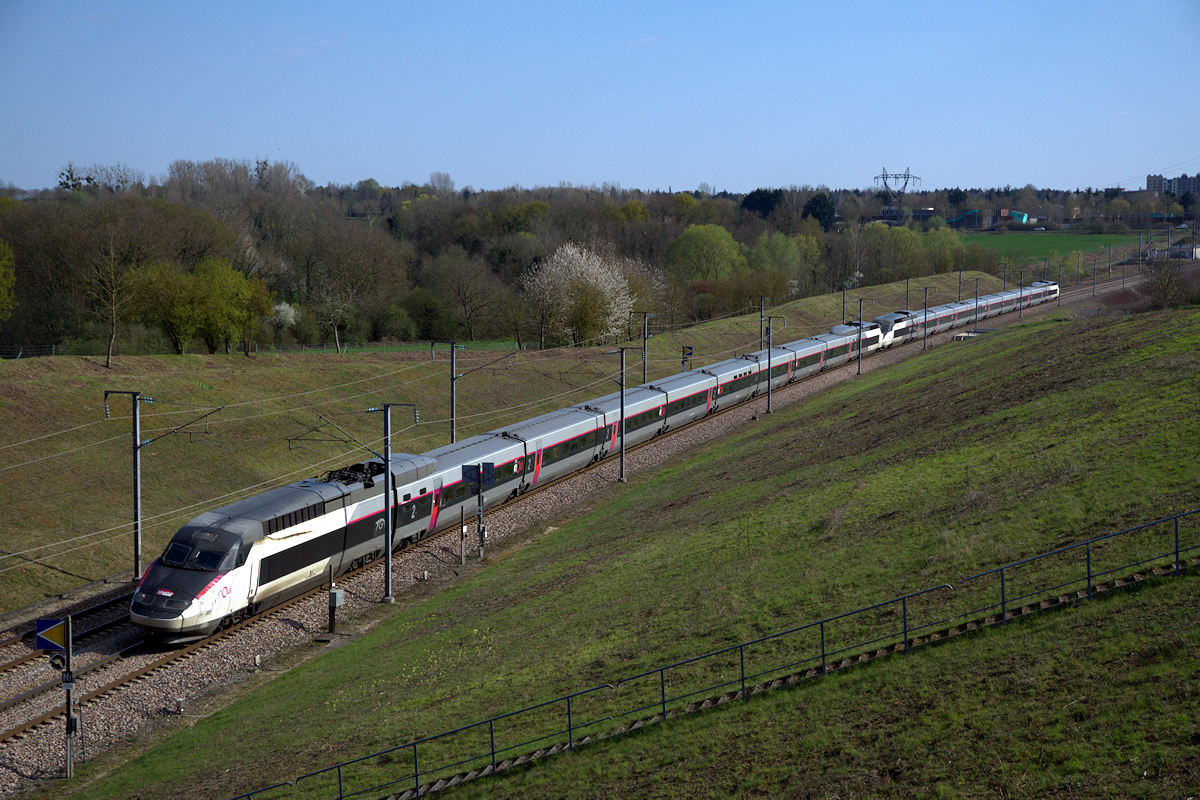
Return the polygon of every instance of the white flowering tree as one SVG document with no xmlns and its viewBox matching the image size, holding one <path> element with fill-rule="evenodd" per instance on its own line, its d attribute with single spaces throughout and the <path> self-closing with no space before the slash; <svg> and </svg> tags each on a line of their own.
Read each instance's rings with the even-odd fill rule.
<svg viewBox="0 0 1200 800">
<path fill-rule="evenodd" d="M 281 341 L 281 335 L 284 330 L 295 326 L 299 318 L 297 310 L 287 302 L 280 302 L 273 305 L 272 313 L 266 320 L 274 330 L 275 345 L 279 345 Z"/>
<path fill-rule="evenodd" d="M 564 244 L 547 260 L 526 275 L 522 281 L 524 291 L 537 316 L 540 343 L 544 348 L 546 335 L 579 344 L 592 340 L 619 336 L 624 329 L 633 304 L 632 296 L 619 264 L 588 249 L 574 244 Z"/>
</svg>

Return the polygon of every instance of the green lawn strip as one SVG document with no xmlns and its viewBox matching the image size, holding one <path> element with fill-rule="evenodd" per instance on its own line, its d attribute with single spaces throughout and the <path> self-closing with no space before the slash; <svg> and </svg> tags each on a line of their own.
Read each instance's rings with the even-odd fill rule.
<svg viewBox="0 0 1200 800">
<path fill-rule="evenodd" d="M 506 553 L 473 578 L 400 610 L 368 636 L 249 693 L 246 700 L 179 734 L 198 758 L 168 768 L 156 747 L 79 796 L 120 796 L 119 783 L 166 797 L 200 780 L 231 794 L 322 766 L 762 635 L 948 581 L 1066 543 L 1180 509 L 1176 501 L 1194 495 L 1194 475 L 1178 465 L 1196 463 L 1200 436 L 1178 412 L 1179 397 L 1151 383 L 1142 395 L 1137 363 L 1154 364 L 1131 353 L 1123 403 L 1138 414 L 1102 413 L 1089 426 L 1037 428 L 1032 420 L 1057 421 L 1052 409 L 1089 390 L 1088 369 L 1071 361 L 1069 343 L 1081 341 L 1067 325 L 1041 325 L 984 342 L 928 353 L 926 370 L 986 374 L 1003 362 L 1020 371 L 1029 365 L 1004 339 L 1055 340 L 1074 378 L 1063 385 L 1025 386 L 1025 405 L 1008 408 L 1009 416 L 1043 404 L 1048 408 L 1015 425 L 999 410 L 991 427 L 963 411 L 954 397 L 921 390 L 903 401 L 905 364 L 834 389 L 816 401 L 781 411 L 653 476 L 638 476 L 611 503 L 590 510 L 534 542 Z M 911 409 L 923 409 L 923 423 L 872 449 L 877 425 L 895 424 Z M 855 408 L 855 426 L 828 433 L 829 447 L 816 447 L 839 407 Z M 994 603 L 995 584 L 982 581 L 959 588 L 955 597 Z M 913 616 L 936 621 L 946 608 L 933 594 L 915 608 Z M 849 622 L 830 637 L 848 643 L 877 619 Z M 973 419 L 958 438 L 942 436 L 943 423 Z M 1011 587 L 1034 586 L 1033 571 L 1010 576 Z M 528 730 L 516 724 L 507 741 L 549 723 L 531 719 Z M 1103 385 L 1113 377 L 1106 363 L 1091 361 Z M 1054 566 L 1075 569 L 1083 558 L 1078 552 Z M 597 696 L 586 711 L 602 715 L 607 700 Z M 889 402 L 862 403 L 863 395 L 887 397 Z M 1102 338 L 1111 332 L 1099 324 L 1090 335 Z M 1128 426 L 1136 422 L 1139 436 L 1130 440 Z M 1182 330 L 1200 325 L 1193 313 Z"/>
</svg>

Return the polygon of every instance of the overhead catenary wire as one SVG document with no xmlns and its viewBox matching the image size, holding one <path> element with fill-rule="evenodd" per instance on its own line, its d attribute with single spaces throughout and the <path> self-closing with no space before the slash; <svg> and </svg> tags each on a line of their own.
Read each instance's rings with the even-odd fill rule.
<svg viewBox="0 0 1200 800">
<path fill-rule="evenodd" d="M 76 542 L 80 543 L 75 547 L 50 553 L 40 558 L 1 568 L 0 573 L 23 567 L 33 563 L 43 563 L 89 547 L 99 546 L 126 534 L 127 522 L 120 525 L 91 532 L 67 539 L 0 556 L 0 560 L 18 558 Z M 308 473 L 322 465 L 342 460 L 357 448 L 309 464 L 278 477 L 237 489 L 214 498 L 209 498 L 144 518 L 144 522 L 155 525 L 178 518 L 188 511 L 275 484 L 298 474 Z M 416 362 L 381 376 L 372 376 L 327 387 L 273 397 L 228 404 L 222 408 L 244 407 L 321 393 L 401 374 L 422 365 L 425 362 Z M 396 387 L 433 379 L 438 376 L 424 375 L 413 381 L 406 381 L 362 392 L 349 398 L 339 397 L 311 406 L 297 406 L 220 421 L 228 423 L 305 410 L 336 403 L 343 403 L 350 399 L 392 390 Z M 475 419 L 496 416 L 582 392 L 597 385 L 616 380 L 615 375 L 602 371 L 602 378 L 554 395 L 498 410 L 484 411 L 464 418 Z M 1 472 L 119 440 L 126 437 L 122 434 L 55 454 L 51 454 L 19 464 L 0 468 Z M 203 409 L 221 410 L 220 407 L 174 401 L 162 401 L 186 407 L 182 410 L 161 412 L 146 416 L 161 417 Z M 100 420 L 4 446 L 0 449 L 31 443 L 98 424 Z M 515 351 L 470 370 L 477 371 L 521 352 Z M 181 426 L 165 427 L 156 431 L 176 431 L 194 423 L 190 422 Z M 741 346 L 710 354 L 721 355 L 742 351 Z M 436 424 L 445 420 L 430 420 L 420 425 Z M 686 329 L 692 326 L 675 326 L 672 330 Z M 418 426 L 412 425 L 401 429 L 398 433 Z M 98 537 L 106 537 L 100 541 L 90 541 Z M 727 316 L 743 316 L 739 312 Z M 674 359 L 653 359 L 658 362 Z"/>
<path fill-rule="evenodd" d="M 378 375 L 374 375 L 338 384 L 282 395 L 222 404 L 222 408 L 231 409 L 265 404 L 334 391 L 370 381 L 374 381 L 400 374 L 427 365 L 426 361 L 414 361 L 400 368 Z M 75 432 L 101 423 L 108 420 L 97 420 L 19 441 L 0 445 L 0 451 Z M 156 400 L 159 404 L 185 406 L 181 409 L 147 413 L 142 415 L 143 420 L 185 413 L 189 410 L 217 408 L 209 404 L 194 403 L 172 400 Z M 68 450 L 0 468 L 0 473 L 110 442 L 114 439 L 109 438 Z M 295 406 L 266 412 L 262 414 L 223 418 L 219 423 L 227 425 L 237 422 L 298 411 L 315 406 Z M 745 312 L 738 310 L 706 320 L 672 325 L 669 332 L 675 332 L 706 324 L 755 312 Z M 341 397 L 331 399 L 316 406 L 338 403 L 367 394 L 392 390 L 405 384 L 401 383 L 363 393 L 347 398 Z M 515 350 L 488 363 L 475 368 L 471 372 L 487 367 L 500 360 L 528 352 Z M 559 347 L 536 351 L 539 355 L 575 347 L 575 345 L 564 345 Z M 171 428 L 147 429 L 147 433 L 154 433 Z M 429 379 L 437 376 L 421 376 L 418 381 Z M 121 416 L 114 416 L 114 420 L 125 419 Z M 657 359 L 666 362 L 674 359 Z M 595 337 L 597 344 L 601 341 L 599 337 Z"/>
</svg>

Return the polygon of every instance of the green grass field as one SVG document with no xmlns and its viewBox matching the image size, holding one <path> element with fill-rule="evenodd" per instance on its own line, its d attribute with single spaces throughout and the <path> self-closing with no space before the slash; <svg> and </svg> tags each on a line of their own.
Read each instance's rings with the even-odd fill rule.
<svg viewBox="0 0 1200 800">
<path fill-rule="evenodd" d="M 1136 234 L 1097 234 L 1056 231 L 1023 231 L 1002 233 L 990 232 L 964 233 L 968 245 L 974 243 L 997 253 L 1011 265 L 1032 264 L 1046 258 L 1051 264 L 1056 264 L 1073 253 L 1082 253 L 1090 264 L 1098 259 L 1100 264 L 1105 264 L 1111 246 L 1115 264 L 1132 249 L 1136 249 L 1139 239 Z"/>
<path fill-rule="evenodd" d="M 686 657 L 941 583 L 955 583 L 955 592 L 936 594 L 913 613 L 936 618 L 956 603 L 978 603 L 961 579 L 989 567 L 1197 505 L 1195 464 L 1200 458 L 1200 423 L 1193 400 L 1200 366 L 1200 316 L 1194 310 L 1131 317 L 1033 323 L 934 351 L 832 389 L 811 401 L 779 411 L 655 474 L 640 474 L 573 520 L 546 520 L 525 544 L 494 555 L 486 567 L 430 596 L 405 601 L 361 639 L 300 665 L 127 761 L 115 754 L 83 767 L 77 798 L 222 797 Z M 1195 723 L 1200 640 L 1196 630 L 1197 580 L 1189 577 L 1005 627 L 603 744 L 505 779 L 478 783 L 447 796 L 530 797 L 776 797 L 1183 797 L 1200 782 Z M 404 774 L 404 752 L 360 778 Z M 329 797 L 332 785 L 314 780 L 302 797 Z"/>
</svg>

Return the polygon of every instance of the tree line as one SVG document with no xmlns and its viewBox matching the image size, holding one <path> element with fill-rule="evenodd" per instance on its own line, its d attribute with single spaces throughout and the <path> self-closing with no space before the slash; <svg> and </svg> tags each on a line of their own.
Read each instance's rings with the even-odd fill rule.
<svg viewBox="0 0 1200 800">
<path fill-rule="evenodd" d="M 202 162 L 176 161 L 162 178 L 150 179 L 124 166 L 64 167 L 57 187 L 28 193 L 9 188 L 0 197 L 0 344 L 106 345 L 109 353 L 159 342 L 180 353 L 200 349 L 230 351 L 256 342 L 305 343 L 358 341 L 508 338 L 520 343 L 580 343 L 613 337 L 625 330 L 631 310 L 653 313 L 660 325 L 698 320 L 748 307 L 751 297 L 768 296 L 773 302 L 850 287 L 967 268 L 999 271 L 996 257 L 945 225 L 945 214 L 1003 203 L 1033 213 L 1052 225 L 1073 222 L 1108 230 L 1128 225 L 1136 215 L 1172 211 L 1180 202 L 1144 193 L 1126 196 L 1097 190 L 963 189 L 906 194 L 895 225 L 872 221 L 897 199 L 884 192 L 799 187 L 758 189 L 742 196 L 701 187 L 691 192 L 646 192 L 611 186 L 485 190 L 457 189 L 448 175 L 435 172 L 426 183 L 387 187 L 370 178 L 355 184 L 316 186 L 293 163 L 216 159 Z M 927 206 L 945 211 L 913 224 L 911 210 Z"/>
</svg>

